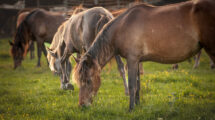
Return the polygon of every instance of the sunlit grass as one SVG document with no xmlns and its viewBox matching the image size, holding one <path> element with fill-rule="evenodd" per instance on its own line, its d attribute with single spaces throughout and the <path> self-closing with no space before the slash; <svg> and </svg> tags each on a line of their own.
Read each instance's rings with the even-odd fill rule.
<svg viewBox="0 0 215 120">
<path fill-rule="evenodd" d="M 17 120 L 30 119 L 63 119 L 67 120 L 86 119 L 94 120 L 113 119 L 132 120 L 130 119 L 153 120 L 215 120 L 215 70 L 210 69 L 208 56 L 204 53 L 201 58 L 200 66 L 196 69 L 192 69 L 193 61 L 190 63 L 186 61 L 180 64 L 179 70 L 173 71 L 170 65 L 159 64 L 151 62 L 147 62 L 143 64 L 144 70 L 144 75 L 141 75 L 140 105 L 135 107 L 134 112 L 128 113 L 129 97 L 125 96 L 123 82 L 117 70 L 115 62 L 112 62 L 111 69 L 108 64 L 103 70 L 101 76 L 102 84 L 97 96 L 94 99 L 94 103 L 89 108 L 80 108 L 78 105 L 78 89 L 76 85 L 74 91 L 64 91 L 60 89 L 60 84 L 59 77 L 54 75 L 49 69 L 44 56 L 42 58 L 42 68 L 36 68 L 36 59 L 30 60 L 28 55 L 23 62 L 22 66 L 15 70 L 12 69 L 12 64 L 13 62 L 9 54 L 9 48 L 8 39 L 1 39 L 0 42 L 0 119 L 4 119 L 9 120 L 13 119 Z"/>
</svg>

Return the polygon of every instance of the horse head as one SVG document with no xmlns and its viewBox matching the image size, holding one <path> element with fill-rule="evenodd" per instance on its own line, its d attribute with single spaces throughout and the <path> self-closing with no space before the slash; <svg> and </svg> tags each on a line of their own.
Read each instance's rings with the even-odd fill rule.
<svg viewBox="0 0 215 120">
<path fill-rule="evenodd" d="M 80 89 L 79 92 L 79 105 L 83 106 L 87 106 L 91 104 L 93 102 L 92 99 L 94 95 L 96 95 L 97 92 L 100 86 L 100 73 L 101 69 L 99 65 L 96 61 L 92 60 L 90 56 L 85 55 L 80 61 L 80 62 L 76 64 L 73 75 L 73 80 L 75 80 L 77 82 Z"/>
<path fill-rule="evenodd" d="M 22 22 L 21 22 L 16 31 L 15 38 L 14 37 L 14 42 L 9 42 L 12 47 L 11 49 L 11 53 L 14 61 L 14 69 L 15 69 L 19 66 L 20 66 L 23 59 L 27 52 L 29 44 L 29 40 L 32 36 L 26 22 L 24 21 Z"/>
<path fill-rule="evenodd" d="M 14 69 L 18 68 L 17 67 L 21 65 L 23 59 L 25 54 L 25 48 L 22 43 L 14 43 L 10 41 L 9 40 L 9 44 L 12 46 L 11 50 L 11 54 L 13 58 L 14 64 Z"/>
<path fill-rule="evenodd" d="M 48 54 L 47 55 L 48 63 L 49 61 L 49 66 L 52 72 L 59 74 L 61 74 L 60 64 L 60 60 L 57 56 L 57 52 L 53 52 L 55 51 L 49 48 L 47 48 Z"/>
</svg>

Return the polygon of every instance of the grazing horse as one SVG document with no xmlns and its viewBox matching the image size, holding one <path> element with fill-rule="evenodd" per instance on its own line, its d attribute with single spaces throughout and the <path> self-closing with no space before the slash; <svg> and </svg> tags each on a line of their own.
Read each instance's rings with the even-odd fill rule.
<svg viewBox="0 0 215 120">
<path fill-rule="evenodd" d="M 60 68 L 60 62 L 58 58 L 57 57 L 56 55 L 56 57 L 52 57 L 52 56 L 48 51 L 47 57 L 49 64 L 49 66 L 51 70 L 52 71 L 59 75 L 60 75 L 61 83 L 61 88 L 64 89 L 72 90 L 74 89 L 72 85 L 68 82 L 65 82 L 64 84 Z M 64 32 L 65 26 L 67 22 L 66 20 L 58 29 L 53 38 L 53 40 L 48 50 L 49 52 L 49 49 L 53 49 L 57 48 L 59 44 L 63 41 L 62 36 L 63 38 L 62 33 Z M 71 68 L 71 64 L 69 60 L 69 58 L 66 62 L 66 64 L 67 68 L 66 73 L 68 77 L 68 79 L 70 79 L 70 75 L 72 67 Z M 58 53 L 56 54 L 58 55 L 62 55 L 63 54 L 63 50 L 59 49 Z"/>
<path fill-rule="evenodd" d="M 131 8 L 107 24 L 105 26 L 96 37 L 93 43 L 89 49 L 81 58 L 80 62 L 75 67 L 73 75 L 73 79 L 79 82 L 80 86 L 79 97 L 79 105 L 84 106 L 91 104 L 93 96 L 95 96 L 100 86 L 100 74 L 101 70 L 105 65 L 113 56 L 118 55 L 122 56 L 127 60 L 128 68 L 128 79 L 130 102 L 129 108 L 130 112 L 134 108 L 135 104 L 139 104 L 140 79 L 139 74 L 138 63 L 142 61 L 152 61 L 160 63 L 169 64 L 177 63 L 185 60 L 198 53 L 203 47 L 214 62 L 215 62 L 215 12 L 215 0 L 197 0 L 195 1 L 190 1 L 169 5 L 157 7 L 144 4 L 138 5 Z"/>
<path fill-rule="evenodd" d="M 37 45 L 37 51 L 38 59 L 37 66 L 38 66 L 42 65 L 40 63 L 41 54 L 42 50 L 43 52 L 46 57 L 47 53 L 44 44 L 44 42 L 51 42 L 55 33 L 60 25 L 61 24 L 66 20 L 64 16 L 62 14 L 54 12 L 49 12 L 42 9 L 36 9 L 29 13 L 25 18 L 20 24 L 17 29 L 14 40 L 14 43 L 11 43 L 12 47 L 11 52 L 13 57 L 14 63 L 14 69 L 18 67 L 21 63 L 23 59 L 27 52 L 28 47 L 30 40 L 32 40 L 36 41 Z"/>
<path fill-rule="evenodd" d="M 70 78 L 69 80 L 71 70 L 71 66 L 69 62 L 69 57 L 75 52 L 79 54 L 86 52 L 91 45 L 96 36 L 106 23 L 107 23 L 114 18 L 113 17 L 111 13 L 105 9 L 101 7 L 96 7 L 89 9 L 74 15 L 68 20 L 63 24 L 60 26 L 54 37 L 54 39 L 52 43 L 50 48 L 48 50 L 48 56 L 49 65 L 51 70 L 60 74 L 61 76 L 61 88 L 63 89 L 67 89 L 72 88 L 72 86 L 69 82 Z M 118 69 L 120 72 L 120 74 L 123 78 L 125 89 L 125 93 L 128 94 L 128 90 L 126 80 L 124 68 L 124 65 L 120 57 L 121 56 L 115 56 L 118 65 Z"/>
</svg>

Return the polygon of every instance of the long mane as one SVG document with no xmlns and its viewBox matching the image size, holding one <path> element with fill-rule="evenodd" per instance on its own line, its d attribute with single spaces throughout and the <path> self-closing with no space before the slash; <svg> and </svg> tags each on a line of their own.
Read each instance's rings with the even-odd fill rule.
<svg viewBox="0 0 215 120">
<path fill-rule="evenodd" d="M 26 39 L 27 34 L 30 38 L 31 37 L 30 34 L 30 30 L 28 26 L 28 23 L 27 22 L 30 17 L 39 10 L 34 10 L 28 14 L 25 19 L 21 22 L 16 31 L 14 42 L 14 45 L 18 47 L 19 48 L 20 48 L 24 51 L 24 55 L 25 55 L 27 51 L 28 45 L 29 40 Z"/>
<path fill-rule="evenodd" d="M 65 31 L 65 26 L 67 23 L 67 21 L 63 22 L 58 28 L 58 29 L 53 38 L 53 40 L 50 46 L 51 51 L 52 50 L 54 50 L 58 49 L 58 47 L 61 43 L 62 45 L 63 38 L 62 38 Z"/>
</svg>

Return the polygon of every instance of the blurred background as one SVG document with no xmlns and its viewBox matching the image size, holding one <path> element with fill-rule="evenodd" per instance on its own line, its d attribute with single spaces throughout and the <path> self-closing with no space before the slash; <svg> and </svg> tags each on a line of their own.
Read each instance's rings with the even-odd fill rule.
<svg viewBox="0 0 215 120">
<path fill-rule="evenodd" d="M 52 11 L 59 11 L 66 12 L 71 10 L 75 7 L 73 6 L 79 6 L 81 3 L 84 7 L 89 8 L 97 6 L 101 6 L 106 8 L 110 10 L 110 11 L 122 8 L 127 8 L 131 6 L 136 3 L 143 2 L 150 4 L 157 5 L 163 5 L 185 1 L 187 0 L 1 0 L 0 3 L 0 38 L 10 37 L 14 35 L 15 33 L 16 22 L 17 16 L 19 11 L 24 9 L 41 8 Z"/>
</svg>

